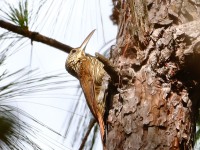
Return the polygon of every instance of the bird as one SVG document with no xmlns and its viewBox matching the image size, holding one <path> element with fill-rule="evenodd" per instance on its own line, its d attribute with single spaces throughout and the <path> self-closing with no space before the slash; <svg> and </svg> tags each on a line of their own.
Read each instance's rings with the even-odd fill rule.
<svg viewBox="0 0 200 150">
<path fill-rule="evenodd" d="M 104 144 L 105 136 L 105 127 L 104 118 L 106 101 L 105 94 L 105 87 L 102 86 L 103 77 L 105 76 L 106 72 L 104 69 L 104 64 L 97 59 L 97 58 L 86 53 L 85 54 L 85 49 L 90 39 L 95 31 L 94 29 L 86 38 L 80 47 L 72 49 L 69 54 L 65 64 L 65 67 L 69 74 L 70 74 L 78 79 L 80 83 L 82 89 L 88 106 L 91 112 L 98 123 L 100 128 L 100 132 L 102 141 Z"/>
</svg>

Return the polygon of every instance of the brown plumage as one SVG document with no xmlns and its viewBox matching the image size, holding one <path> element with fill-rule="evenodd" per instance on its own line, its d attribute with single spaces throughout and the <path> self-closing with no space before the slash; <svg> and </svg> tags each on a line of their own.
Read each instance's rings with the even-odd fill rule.
<svg viewBox="0 0 200 150">
<path fill-rule="evenodd" d="M 68 72 L 79 80 L 86 99 L 88 105 L 94 117 L 97 121 L 99 123 L 102 140 L 104 140 L 105 130 L 104 122 L 105 104 L 104 92 L 100 92 L 102 87 L 102 79 L 106 73 L 104 69 L 103 70 L 103 65 L 99 60 L 92 56 L 85 53 L 84 50 L 91 37 L 95 30 L 93 30 L 87 37 L 84 41 L 80 47 L 71 50 L 66 61 L 65 67 Z"/>
</svg>

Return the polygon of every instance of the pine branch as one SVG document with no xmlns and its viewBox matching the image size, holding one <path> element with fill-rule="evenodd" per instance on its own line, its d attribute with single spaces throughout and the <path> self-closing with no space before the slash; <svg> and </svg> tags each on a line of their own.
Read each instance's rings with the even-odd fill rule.
<svg viewBox="0 0 200 150">
<path fill-rule="evenodd" d="M 115 66 L 114 68 L 114 65 L 109 61 L 110 60 L 106 58 L 102 55 L 96 52 L 95 54 L 96 58 L 104 64 L 104 68 L 107 73 L 108 73 L 111 78 L 113 82 L 114 83 L 118 83 L 119 79 L 119 72 Z"/>
<path fill-rule="evenodd" d="M 72 48 L 72 47 L 69 46 L 57 41 L 53 39 L 40 34 L 37 32 L 33 32 L 26 29 L 22 29 L 21 27 L 17 26 L 5 21 L 1 20 L 0 21 L 0 27 L 8 30 L 21 35 L 25 37 L 27 37 L 31 39 L 31 42 L 34 41 L 40 42 L 48 45 L 58 49 L 64 52 L 69 53 Z"/>
</svg>

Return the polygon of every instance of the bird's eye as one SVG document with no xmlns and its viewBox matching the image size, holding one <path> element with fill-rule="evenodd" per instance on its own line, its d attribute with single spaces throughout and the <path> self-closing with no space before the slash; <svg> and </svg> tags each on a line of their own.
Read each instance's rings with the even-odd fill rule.
<svg viewBox="0 0 200 150">
<path fill-rule="evenodd" d="M 71 50 L 72 53 L 75 53 L 76 51 L 76 49 Z"/>
</svg>

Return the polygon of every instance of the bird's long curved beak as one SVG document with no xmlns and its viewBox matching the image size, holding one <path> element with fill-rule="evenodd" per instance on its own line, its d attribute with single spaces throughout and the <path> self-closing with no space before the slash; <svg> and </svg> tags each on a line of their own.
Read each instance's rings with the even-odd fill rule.
<svg viewBox="0 0 200 150">
<path fill-rule="evenodd" d="M 90 39 L 95 31 L 95 28 L 86 38 L 80 47 L 80 50 L 84 51 Z"/>
</svg>

